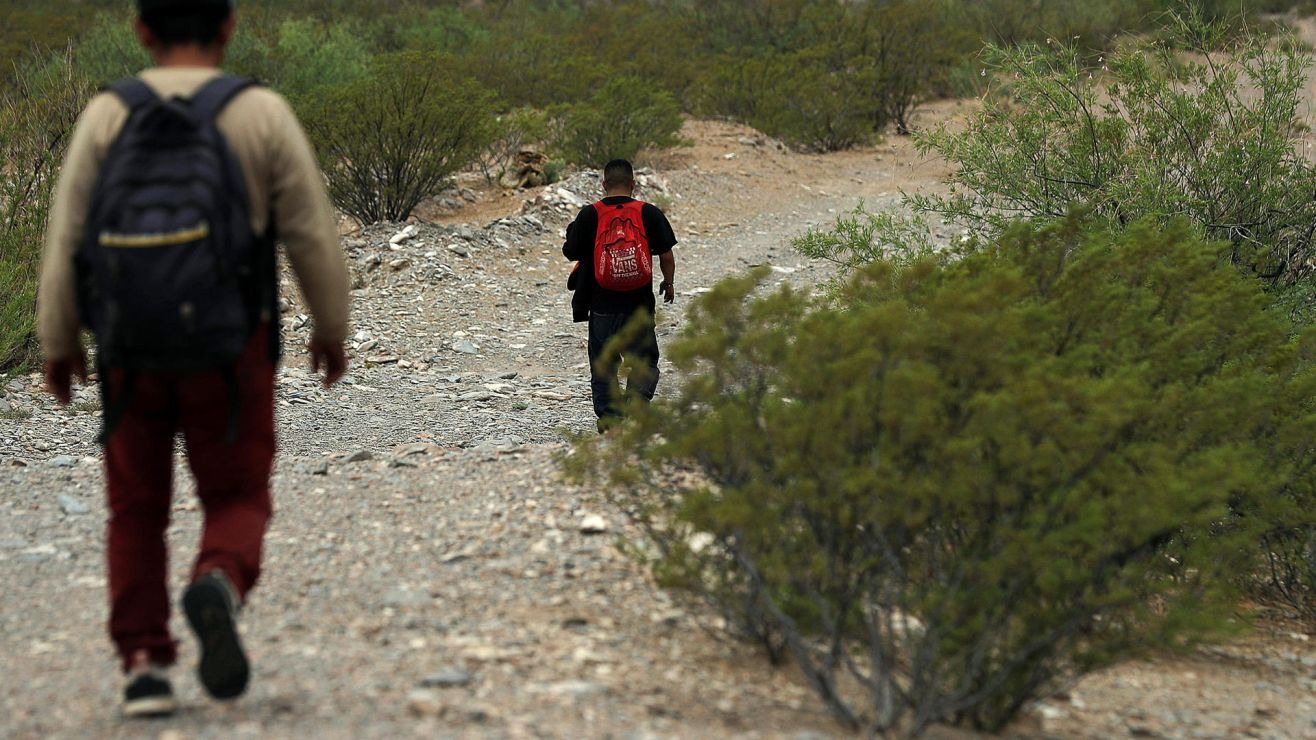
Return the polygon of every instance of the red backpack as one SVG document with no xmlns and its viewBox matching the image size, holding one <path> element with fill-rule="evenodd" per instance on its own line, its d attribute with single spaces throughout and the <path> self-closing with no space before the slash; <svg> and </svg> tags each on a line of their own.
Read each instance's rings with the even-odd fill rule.
<svg viewBox="0 0 1316 740">
<path fill-rule="evenodd" d="M 652 284 L 652 259 L 642 217 L 643 201 L 632 200 L 621 204 L 610 205 L 599 201 L 594 204 L 598 219 L 594 250 L 594 273 L 597 285 L 606 290 L 621 292 L 635 290 Z"/>
</svg>

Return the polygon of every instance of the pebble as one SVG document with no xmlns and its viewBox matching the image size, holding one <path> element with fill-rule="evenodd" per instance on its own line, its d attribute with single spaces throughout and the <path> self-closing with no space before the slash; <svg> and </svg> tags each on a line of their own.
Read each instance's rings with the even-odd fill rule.
<svg viewBox="0 0 1316 740">
<path fill-rule="evenodd" d="M 421 717 L 437 717 L 445 714 L 446 708 L 442 700 L 436 692 L 426 689 L 415 689 L 407 697 L 407 708 L 413 715 Z"/>
<path fill-rule="evenodd" d="M 49 460 L 49 464 L 53 467 L 68 468 L 75 467 L 78 463 L 78 459 L 68 455 L 59 455 Z"/>
<path fill-rule="evenodd" d="M 61 494 L 57 496 L 58 504 L 65 514 L 70 515 L 81 515 L 89 513 L 90 509 L 87 505 L 77 499 L 65 494 Z"/>
<path fill-rule="evenodd" d="M 349 454 L 344 460 L 345 463 L 351 463 L 368 461 L 373 459 L 373 455 L 369 450 L 360 449 Z"/>
<path fill-rule="evenodd" d="M 595 514 L 585 515 L 581 521 L 579 528 L 580 533 L 589 535 L 606 533 L 608 530 L 608 525 L 605 519 L 600 515 Z"/>
<path fill-rule="evenodd" d="M 464 687 L 474 682 L 474 675 L 467 671 L 459 669 L 447 669 L 426 676 L 420 680 L 420 685 L 425 688 L 443 688 Z"/>
</svg>

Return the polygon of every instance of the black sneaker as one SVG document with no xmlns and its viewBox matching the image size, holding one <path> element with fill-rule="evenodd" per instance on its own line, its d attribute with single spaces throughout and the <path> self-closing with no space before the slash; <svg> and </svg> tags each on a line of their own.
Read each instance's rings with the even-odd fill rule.
<svg viewBox="0 0 1316 740">
<path fill-rule="evenodd" d="M 212 571 L 201 576 L 186 589 L 182 598 L 182 606 L 191 627 L 197 636 L 201 652 L 198 673 L 201 682 L 211 696 L 217 699 L 230 699 L 241 695 L 246 689 L 249 679 L 249 666 L 236 629 L 237 595 L 227 578 L 221 571 Z"/>
<path fill-rule="evenodd" d="M 130 674 L 124 689 L 124 698 L 122 708 L 123 716 L 131 718 L 149 718 L 170 716 L 177 711 L 178 705 L 173 693 L 171 685 L 163 670 L 156 668 Z"/>
</svg>

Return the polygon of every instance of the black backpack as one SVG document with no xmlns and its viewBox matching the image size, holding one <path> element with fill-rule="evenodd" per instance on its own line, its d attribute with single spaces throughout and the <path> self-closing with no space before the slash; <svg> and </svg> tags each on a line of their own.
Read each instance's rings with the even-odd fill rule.
<svg viewBox="0 0 1316 740">
<path fill-rule="evenodd" d="M 204 85 L 191 99 L 162 99 L 140 79 L 127 79 L 108 87 L 131 109 L 127 120 L 104 159 L 93 194 L 76 260 L 80 318 L 96 337 L 99 368 L 123 368 L 128 374 L 127 388 L 114 403 L 106 396 L 106 437 L 126 404 L 136 372 L 184 372 L 215 368 L 223 370 L 230 389 L 230 431 L 235 430 L 237 399 L 233 368 L 258 325 L 264 309 L 275 305 L 273 233 L 258 237 L 251 229 L 249 201 L 242 170 L 215 124 L 216 116 L 233 97 L 255 83 L 245 78 L 221 76 Z"/>
</svg>

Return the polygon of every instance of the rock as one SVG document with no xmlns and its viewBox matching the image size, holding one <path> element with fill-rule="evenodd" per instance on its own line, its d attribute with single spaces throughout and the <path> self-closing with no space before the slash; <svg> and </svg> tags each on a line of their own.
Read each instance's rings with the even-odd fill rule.
<svg viewBox="0 0 1316 740">
<path fill-rule="evenodd" d="M 322 476 L 328 474 L 329 465 L 328 460 L 323 458 L 318 460 L 312 461 L 305 464 L 301 467 L 301 471 L 305 474 Z"/>
<path fill-rule="evenodd" d="M 606 533 L 608 530 L 608 525 L 602 516 L 594 514 L 584 516 L 581 521 L 579 531 L 584 534 L 589 535 Z"/>
<path fill-rule="evenodd" d="M 418 232 L 418 228 L 414 223 L 406 227 L 392 236 L 389 240 L 389 245 L 395 245 L 400 244 L 414 237 Z"/>
<path fill-rule="evenodd" d="M 407 698 L 407 705 L 410 713 L 419 717 L 438 717 L 444 714 L 446 707 L 436 692 L 426 689 L 418 689 L 412 691 Z"/>
<path fill-rule="evenodd" d="M 574 699 L 582 699 L 601 694 L 606 693 L 607 688 L 599 684 L 584 681 L 570 680 L 559 681 L 559 682 L 544 684 L 532 684 L 526 687 L 527 692 L 534 694 L 546 694 L 556 696 L 565 696 Z"/>
<path fill-rule="evenodd" d="M 470 256 L 471 252 L 468 247 L 461 245 L 450 245 L 448 249 L 460 257 L 467 258 Z"/>
<path fill-rule="evenodd" d="M 421 678 L 420 686 L 426 688 L 450 688 L 467 686 L 474 681 L 474 676 L 470 672 L 459 669 L 447 669 Z"/>
<path fill-rule="evenodd" d="M 60 494 L 57 498 L 60 508 L 68 515 L 80 515 L 89 513 L 89 507 L 77 499 L 65 494 Z"/>
<path fill-rule="evenodd" d="M 75 467 L 77 464 L 77 459 L 68 455 L 59 455 L 49 460 L 49 464 L 54 467 L 67 468 Z"/>
<path fill-rule="evenodd" d="M 390 269 L 396 272 L 411 266 L 411 261 L 406 258 L 401 258 L 392 261 L 388 264 Z"/>
<path fill-rule="evenodd" d="M 479 353 L 479 347 L 473 342 L 467 339 L 461 339 L 454 342 L 450 345 L 453 350 L 460 353 L 473 355 Z"/>
<path fill-rule="evenodd" d="M 374 458 L 371 452 L 367 450 L 361 449 L 350 453 L 344 460 L 344 462 L 349 463 L 368 461 Z"/>
</svg>

